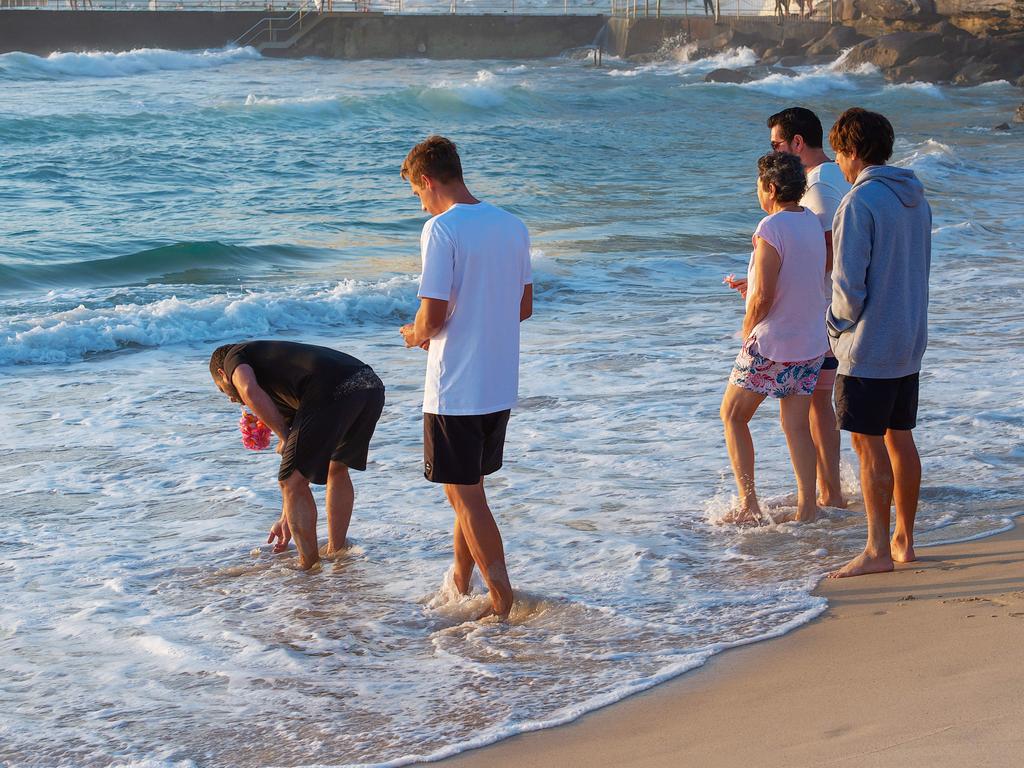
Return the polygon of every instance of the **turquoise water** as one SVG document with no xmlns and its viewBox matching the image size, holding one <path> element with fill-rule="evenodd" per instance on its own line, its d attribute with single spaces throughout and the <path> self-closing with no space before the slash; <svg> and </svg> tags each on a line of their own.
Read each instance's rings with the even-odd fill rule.
<svg viewBox="0 0 1024 768">
<path fill-rule="evenodd" d="M 10 437 L 0 452 L 0 598 L 0 761 L 53 765 L 366 765 L 447 753 L 567 719 L 698 665 L 725 647 L 786 631 L 820 613 L 824 603 L 809 593 L 820 574 L 848 558 L 863 541 L 861 513 L 831 510 L 815 525 L 739 530 L 716 524 L 733 490 L 716 410 L 735 350 L 742 309 L 720 277 L 743 270 L 759 211 L 752 186 L 756 157 L 767 149 L 766 116 L 794 102 L 812 106 L 828 122 L 854 103 L 886 112 L 900 134 L 894 160 L 922 176 L 935 211 L 931 338 L 923 379 L 920 441 L 926 469 L 919 526 L 925 543 L 966 538 L 1003 528 L 1022 507 L 1021 391 L 1023 130 L 993 131 L 1020 103 L 1020 91 L 1003 84 L 971 89 L 885 85 L 878 75 L 814 68 L 741 86 L 703 84 L 703 71 L 751 58 L 742 50 L 706 62 L 612 63 L 599 71 L 571 57 L 535 62 L 372 62 L 276 61 L 237 51 L 0 57 L 0 182 L 5 206 L 0 222 L 0 425 Z M 421 212 L 397 172 L 410 144 L 436 130 L 456 140 L 476 194 L 521 215 L 533 233 L 537 315 L 524 328 L 521 404 L 511 421 L 506 467 L 489 485 L 521 599 L 509 625 L 468 622 L 483 597 L 457 601 L 446 586 L 451 516 L 440 492 L 418 475 L 423 356 L 403 349 L 396 329 L 414 314 Z M 247 454 L 239 446 L 236 412 L 210 383 L 205 362 L 213 345 L 249 337 L 291 338 L 331 344 L 371 362 L 389 389 L 368 472 L 358 476 L 353 552 L 314 576 L 293 571 L 294 556 L 272 557 L 263 541 L 279 509 L 274 456 Z M 767 407 L 754 424 L 761 492 L 782 507 L 793 502 L 790 468 L 773 411 Z M 847 447 L 847 486 L 856 491 Z"/>
</svg>

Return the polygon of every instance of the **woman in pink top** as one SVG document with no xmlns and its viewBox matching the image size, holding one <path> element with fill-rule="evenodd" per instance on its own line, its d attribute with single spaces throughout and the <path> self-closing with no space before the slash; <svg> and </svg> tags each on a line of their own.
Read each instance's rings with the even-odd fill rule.
<svg viewBox="0 0 1024 768">
<path fill-rule="evenodd" d="M 805 522 L 816 519 L 816 454 L 809 427 L 809 407 L 824 356 L 829 347 L 823 319 L 826 308 L 822 290 L 826 259 L 824 232 L 816 215 L 798 204 L 807 184 L 801 161 L 794 155 L 776 152 L 759 158 L 758 200 L 768 215 L 756 227 L 747 280 L 725 280 L 746 298 L 746 311 L 742 331 L 743 345 L 732 370 L 721 407 L 727 445 L 739 495 L 739 507 L 727 517 L 728 522 L 756 523 L 762 520 L 754 484 L 754 451 L 748 423 L 766 396 L 780 399 L 781 420 L 797 481 L 798 503 L 794 519 Z"/>
</svg>

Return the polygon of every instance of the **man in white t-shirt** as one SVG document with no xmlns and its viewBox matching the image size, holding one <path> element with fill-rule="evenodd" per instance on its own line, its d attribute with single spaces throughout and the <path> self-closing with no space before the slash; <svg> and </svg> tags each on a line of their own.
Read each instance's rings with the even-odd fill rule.
<svg viewBox="0 0 1024 768">
<path fill-rule="evenodd" d="M 831 301 L 832 291 L 831 273 L 833 260 L 832 239 L 833 219 L 842 199 L 851 188 L 838 165 L 827 157 L 823 149 L 823 127 L 813 111 L 801 107 L 791 107 L 773 115 L 767 121 L 772 149 L 800 157 L 806 173 L 807 189 L 799 203 L 817 215 L 825 232 L 826 246 L 826 273 L 824 289 L 827 300 Z M 823 506 L 846 508 L 846 502 L 841 490 L 840 467 L 840 437 L 833 402 L 833 390 L 838 363 L 835 357 L 829 354 L 821 370 L 811 405 L 811 429 L 817 453 L 818 502 Z"/>
<path fill-rule="evenodd" d="M 454 581 L 461 594 L 468 594 L 474 563 L 487 585 L 494 615 L 507 616 L 513 604 L 513 591 L 508 578 L 501 536 L 485 497 L 483 477 L 500 469 L 508 419 L 518 397 L 519 323 L 532 315 L 532 280 L 528 230 L 516 216 L 475 198 L 466 187 L 456 146 L 446 138 L 433 135 L 410 150 L 400 172 L 431 217 L 421 233 L 422 274 L 418 293 L 421 303 L 414 322 L 400 328 L 407 347 L 420 347 L 429 351 L 424 394 L 424 477 L 442 485 L 454 510 Z"/>
</svg>

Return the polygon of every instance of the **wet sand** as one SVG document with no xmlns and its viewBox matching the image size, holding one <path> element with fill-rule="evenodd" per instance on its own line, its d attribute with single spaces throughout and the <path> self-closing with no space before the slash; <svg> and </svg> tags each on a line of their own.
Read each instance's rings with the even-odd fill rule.
<svg viewBox="0 0 1024 768">
<path fill-rule="evenodd" d="M 786 768 L 834 766 L 929 768 L 940 766 L 1024 766 L 1024 529 L 1018 529 L 978 541 L 918 550 L 919 560 L 886 574 L 823 582 L 816 593 L 827 596 L 831 608 L 816 620 L 783 637 L 728 651 L 683 677 L 586 716 L 567 726 L 521 735 L 440 763 L 451 768 L 529 768 L 534 766 Z"/>
</svg>

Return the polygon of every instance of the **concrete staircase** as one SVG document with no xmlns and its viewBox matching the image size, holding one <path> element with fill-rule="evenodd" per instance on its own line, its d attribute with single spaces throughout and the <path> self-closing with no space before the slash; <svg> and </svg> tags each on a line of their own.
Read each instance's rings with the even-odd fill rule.
<svg viewBox="0 0 1024 768">
<path fill-rule="evenodd" d="M 272 54 L 276 52 L 290 49 L 301 39 L 324 21 L 327 15 L 318 11 L 311 0 L 306 0 L 291 14 L 281 14 L 263 18 L 235 40 L 234 44 L 240 47 L 249 46 L 256 48 L 259 52 Z"/>
</svg>

